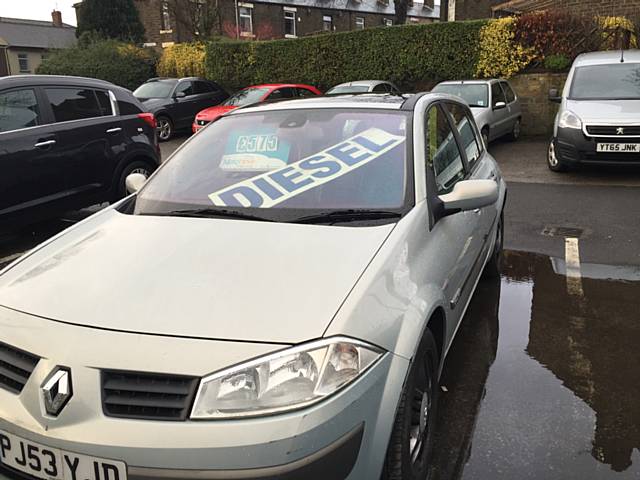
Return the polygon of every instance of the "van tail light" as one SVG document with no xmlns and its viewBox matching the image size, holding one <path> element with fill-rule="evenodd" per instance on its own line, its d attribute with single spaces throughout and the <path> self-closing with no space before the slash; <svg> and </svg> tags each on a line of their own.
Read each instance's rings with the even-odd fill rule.
<svg viewBox="0 0 640 480">
<path fill-rule="evenodd" d="M 151 113 L 141 113 L 137 115 L 140 119 L 144 120 L 151 128 L 155 129 L 157 128 L 157 124 L 155 116 Z"/>
</svg>

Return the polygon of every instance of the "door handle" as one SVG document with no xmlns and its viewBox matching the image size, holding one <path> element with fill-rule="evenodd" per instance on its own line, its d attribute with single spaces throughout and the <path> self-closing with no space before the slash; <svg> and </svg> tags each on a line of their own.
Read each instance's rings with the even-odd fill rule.
<svg viewBox="0 0 640 480">
<path fill-rule="evenodd" d="M 53 140 L 49 140 L 47 141 L 42 141 L 35 144 L 34 147 L 38 148 L 42 148 L 55 145 L 57 141 Z"/>
<path fill-rule="evenodd" d="M 116 133 L 122 131 L 122 128 L 118 127 L 114 128 L 113 128 L 106 130 L 106 133 Z"/>
</svg>

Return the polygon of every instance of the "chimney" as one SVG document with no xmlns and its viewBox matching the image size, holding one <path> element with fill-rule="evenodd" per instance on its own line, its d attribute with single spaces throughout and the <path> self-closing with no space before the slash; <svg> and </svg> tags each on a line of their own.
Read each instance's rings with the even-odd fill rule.
<svg viewBox="0 0 640 480">
<path fill-rule="evenodd" d="M 52 16 L 52 20 L 53 26 L 58 27 L 62 27 L 63 25 L 62 20 L 62 16 L 61 12 L 57 10 L 53 10 L 51 14 Z"/>
</svg>

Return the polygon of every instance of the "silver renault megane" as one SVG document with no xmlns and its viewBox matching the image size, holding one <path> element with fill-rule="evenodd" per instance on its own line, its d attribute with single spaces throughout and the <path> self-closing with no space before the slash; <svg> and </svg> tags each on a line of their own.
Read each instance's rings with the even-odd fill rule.
<svg viewBox="0 0 640 480">
<path fill-rule="evenodd" d="M 134 194 L 65 231 L 10 265 L 0 275 L 0 476 L 53 480 L 232 479 L 414 480 L 428 478 L 440 374 L 444 360 L 482 272 L 496 274 L 502 245 L 506 187 L 496 163 L 486 150 L 469 108 L 454 97 L 441 94 L 420 94 L 407 99 L 388 95 L 298 100 L 237 110 L 213 123 L 179 149 L 148 181 L 134 174 L 127 181 Z"/>
</svg>

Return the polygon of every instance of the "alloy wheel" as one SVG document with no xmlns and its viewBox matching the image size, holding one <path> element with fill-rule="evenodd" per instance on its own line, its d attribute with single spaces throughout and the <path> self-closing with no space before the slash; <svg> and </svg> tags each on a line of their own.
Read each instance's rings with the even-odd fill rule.
<svg viewBox="0 0 640 480">
<path fill-rule="evenodd" d="M 158 124 L 157 129 L 159 138 L 164 141 L 169 140 L 171 136 L 171 131 L 172 129 L 170 121 L 166 118 L 162 117 L 158 119 Z"/>
<path fill-rule="evenodd" d="M 550 144 L 548 152 L 548 163 L 553 167 L 557 167 L 559 163 L 557 157 L 555 153 L 555 147 L 553 141 Z"/>
</svg>

